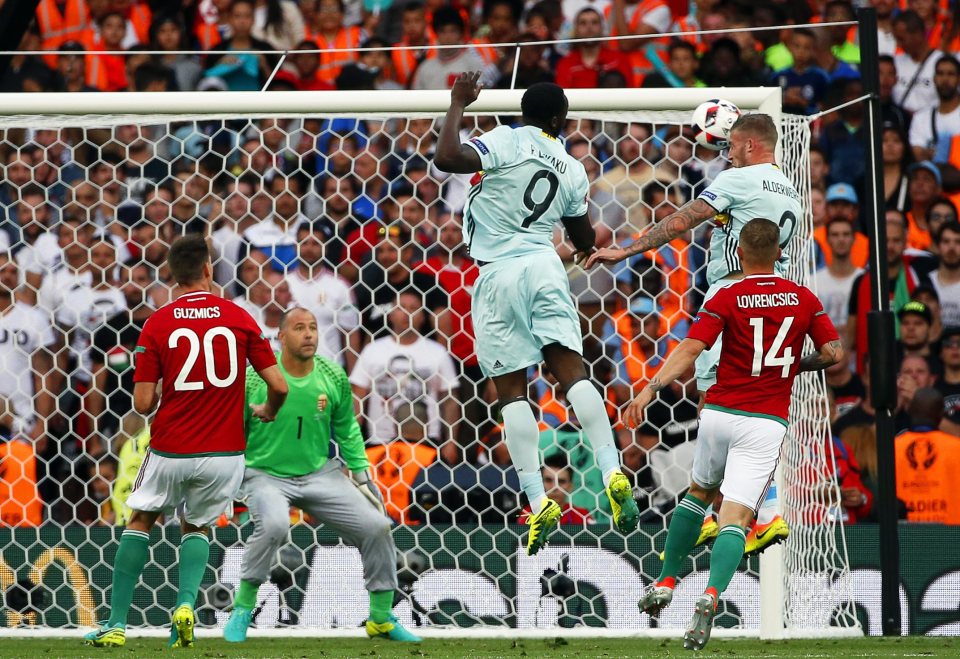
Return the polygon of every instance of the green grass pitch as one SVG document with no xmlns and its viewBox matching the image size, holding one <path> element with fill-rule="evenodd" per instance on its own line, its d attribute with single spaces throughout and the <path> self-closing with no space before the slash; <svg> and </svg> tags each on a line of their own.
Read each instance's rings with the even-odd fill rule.
<svg viewBox="0 0 960 659">
<path fill-rule="evenodd" d="M 724 658 L 756 657 L 764 659 L 795 657 L 824 658 L 859 657 L 960 657 L 960 639 L 927 637 L 768 641 L 733 639 L 713 639 L 705 650 L 697 655 L 684 649 L 679 639 L 536 639 L 431 639 L 417 645 L 405 645 L 361 639 L 325 638 L 252 638 L 240 646 L 217 639 L 200 639 L 195 648 L 175 651 L 166 648 L 164 640 L 159 638 L 130 639 L 122 649 L 100 649 L 83 647 L 77 639 L 20 639 L 7 637 L 0 640 L 0 656 L 21 659 L 41 658 L 46 659 L 85 657 L 117 659 L 136 659 L 151 657 L 176 657 L 204 659 L 237 658 L 282 658 L 375 657 L 412 659 L 423 657 L 431 659 L 517 657 L 553 659 L 585 659 L 593 657 L 620 657 L 643 658 L 683 657 Z"/>
</svg>

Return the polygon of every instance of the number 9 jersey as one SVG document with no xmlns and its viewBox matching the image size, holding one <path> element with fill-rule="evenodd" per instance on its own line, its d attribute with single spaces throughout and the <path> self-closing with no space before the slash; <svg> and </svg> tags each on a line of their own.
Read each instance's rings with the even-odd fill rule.
<svg viewBox="0 0 960 659">
<path fill-rule="evenodd" d="M 269 343 L 250 314 L 231 301 L 201 291 L 187 293 L 161 308 L 148 319 L 138 340 L 135 356 L 134 383 L 162 383 L 160 404 L 151 426 L 151 451 L 176 457 L 240 454 L 245 450 L 244 418 L 245 374 L 247 360 L 259 372 L 277 363 Z"/>
<path fill-rule="evenodd" d="M 483 170 L 479 180 L 470 190 L 464 210 L 464 227 L 471 256 L 475 259 L 488 262 L 555 250 L 552 241 L 554 226 L 562 217 L 579 217 L 586 214 L 589 183 L 583 165 L 567 154 L 562 141 L 533 126 L 518 127 L 502 126 L 465 142 L 479 154 Z"/>
</svg>

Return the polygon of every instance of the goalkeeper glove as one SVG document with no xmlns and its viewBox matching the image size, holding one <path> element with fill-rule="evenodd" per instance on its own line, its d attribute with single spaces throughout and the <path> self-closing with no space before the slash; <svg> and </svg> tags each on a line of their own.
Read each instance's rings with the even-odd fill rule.
<svg viewBox="0 0 960 659">
<path fill-rule="evenodd" d="M 380 513 L 386 515 L 386 508 L 380 488 L 374 481 L 369 468 L 358 471 L 351 471 L 351 476 L 360 491 L 374 506 Z"/>
</svg>

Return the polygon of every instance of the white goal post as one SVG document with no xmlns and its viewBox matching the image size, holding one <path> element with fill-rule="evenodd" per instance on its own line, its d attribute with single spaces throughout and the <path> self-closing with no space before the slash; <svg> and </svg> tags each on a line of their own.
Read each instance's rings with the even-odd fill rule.
<svg viewBox="0 0 960 659">
<path fill-rule="evenodd" d="M 651 579 L 663 541 L 664 513 L 629 541 L 582 533 L 563 534 L 539 557 L 527 558 L 519 545 L 505 550 L 502 522 L 498 530 L 397 526 L 398 547 L 407 557 L 418 554 L 426 564 L 419 566 L 397 611 L 404 623 L 440 629 L 452 625 L 456 635 L 510 635 L 517 632 L 556 635 L 566 627 L 605 633 L 675 634 L 690 611 L 677 605 L 656 624 L 636 611 L 636 596 Z M 821 374 L 802 374 L 795 386 L 790 425 L 778 475 L 783 511 L 794 531 L 785 544 L 750 562 L 731 583 L 726 623 L 734 632 L 771 638 L 862 634 L 855 612 L 842 524 L 827 512 L 840 491 L 830 476 L 832 461 L 828 422 L 822 409 L 825 387 Z M 131 125 L 151 127 L 154 156 L 163 161 L 161 143 L 173 134 L 172 124 L 268 119 L 286 120 L 283 138 L 303 133 L 306 119 L 356 118 L 398 123 L 415 118 L 442 119 L 449 104 L 449 91 L 334 91 L 326 92 L 209 92 L 52 94 L 0 94 L 0 150 L 20 153 L 38 130 L 72 129 L 77 135 L 58 134 L 69 155 L 82 147 L 101 152 L 96 132 Z M 805 215 L 788 249 L 793 256 L 791 278 L 806 285 L 812 280 L 812 218 L 809 199 L 809 127 L 805 119 L 783 115 L 779 88 L 702 88 L 698 89 L 567 89 L 570 119 L 595 121 L 595 133 L 584 133 L 591 148 L 606 148 L 606 164 L 613 163 L 625 124 L 652 124 L 656 143 L 656 129 L 688 123 L 693 108 L 709 99 L 724 98 L 745 111 L 768 113 L 782 130 L 777 159 L 803 196 Z M 81 556 L 81 545 L 113 542 L 112 538 L 73 519 L 44 519 L 44 528 L 30 534 L 16 530 L 2 537 L 25 565 L 61 545 L 75 556 L 72 568 L 86 571 L 83 597 L 70 576 L 74 600 L 54 590 L 49 598 L 56 615 L 15 618 L 50 629 L 76 627 L 92 613 L 77 614 L 90 600 L 102 613 L 110 585 L 104 566 L 107 551 L 92 564 Z M 366 610 L 359 576 L 343 576 L 342 591 L 328 592 L 334 582 L 309 574 L 300 585 L 299 628 L 318 634 L 355 625 Z M 220 564 L 211 566 L 204 588 L 238 583 L 241 530 L 214 535 Z M 323 538 L 325 551 L 311 554 L 307 546 L 299 548 L 304 566 L 335 565 L 339 576 L 360 570 L 356 551 Z M 523 90 L 488 90 L 468 109 L 467 116 L 519 116 Z M 278 587 L 268 583 L 261 589 L 264 611 L 260 627 L 271 628 L 289 604 Z M 680 601 L 705 584 L 705 553 L 693 560 L 696 571 L 677 592 Z M 564 600 L 544 584 L 558 571 L 569 578 L 575 593 Z M 157 627 L 157 605 L 145 602 L 136 626 Z M 209 626 L 224 624 L 226 616 L 207 596 Z M 177 545 L 172 525 L 157 535 L 168 554 Z M 170 591 L 168 580 L 145 586 L 158 592 Z M 308 545 L 316 532 L 309 528 L 295 544 Z M 0 575 L 12 560 L 0 548 Z M 247 136 L 257 129 L 250 123 L 234 133 Z M 458 601 L 461 608 L 448 614 L 448 601 Z M 133 187 L 122 193 L 134 199 Z M 22 570 L 11 564 L 10 575 Z M 53 204 L 52 187 L 46 197 Z"/>
</svg>

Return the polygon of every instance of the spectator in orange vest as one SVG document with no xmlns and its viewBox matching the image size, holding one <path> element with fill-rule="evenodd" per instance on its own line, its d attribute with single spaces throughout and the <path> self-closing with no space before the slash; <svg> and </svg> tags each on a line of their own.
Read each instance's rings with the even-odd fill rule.
<svg viewBox="0 0 960 659">
<path fill-rule="evenodd" d="M 573 37 L 577 39 L 593 38 L 599 40 L 576 43 L 572 45 L 571 53 L 559 60 L 556 70 L 556 83 L 565 89 L 574 88 L 598 88 L 601 75 L 610 71 L 617 71 L 622 74 L 628 85 L 632 86 L 633 77 L 628 59 L 622 52 L 608 48 L 599 38 L 604 35 L 603 18 L 594 8 L 588 7 L 581 10 L 575 18 Z"/>
<path fill-rule="evenodd" d="M 427 24 L 424 4 L 419 0 L 412 0 L 403 7 L 401 18 L 401 40 L 393 45 L 403 47 L 420 47 L 419 49 L 401 50 L 393 50 L 391 54 L 396 82 L 403 86 L 408 86 L 417 68 L 424 59 L 436 56 L 436 50 L 432 48 L 436 43 L 436 37 Z"/>
<path fill-rule="evenodd" d="M 123 55 L 105 54 L 90 55 L 87 68 L 87 78 L 88 84 L 102 91 L 122 91 L 127 88 L 126 63 Z M 126 20 L 122 14 L 115 12 L 108 12 L 98 19 L 100 35 L 92 45 L 92 50 L 115 51 L 123 51 L 122 43 L 126 28 Z"/>
<path fill-rule="evenodd" d="M 15 425 L 12 407 L 7 399 L 0 399 L 0 526 L 38 527 L 42 522 L 43 506 L 37 486 L 36 457 L 33 444 L 25 438 L 9 438 Z"/>
<path fill-rule="evenodd" d="M 85 48 L 78 41 L 65 42 L 61 47 L 61 53 L 57 58 L 57 68 L 62 80 L 62 86 L 54 91 L 69 92 L 94 92 L 99 90 L 87 84 Z"/>
<path fill-rule="evenodd" d="M 897 496 L 905 504 L 907 521 L 960 525 L 960 488 L 956 487 L 956 474 L 960 472 L 960 438 L 938 430 L 943 416 L 944 405 L 943 396 L 931 387 L 917 390 L 909 407 L 911 425 L 909 429 L 899 434 L 895 440 Z"/>
<path fill-rule="evenodd" d="M 664 0 L 613 0 L 605 14 L 611 25 L 610 36 L 649 35 L 668 32 L 672 22 L 672 14 L 668 5 Z M 666 45 L 666 38 L 657 39 L 617 40 L 615 48 L 628 55 L 631 73 L 625 76 L 630 86 L 639 84 L 644 76 L 654 70 L 654 60 L 659 58 L 662 65 L 662 52 Z"/>
<path fill-rule="evenodd" d="M 824 228 L 825 254 L 830 255 L 827 267 L 818 270 L 815 276 L 817 294 L 834 327 L 840 332 L 845 331 L 848 314 L 850 296 L 854 280 L 862 273 L 863 269 L 852 262 L 851 257 L 857 236 L 863 236 L 855 231 L 853 220 L 846 216 L 837 216 L 828 221 Z"/>
<path fill-rule="evenodd" d="M 678 342 L 663 332 L 661 322 L 661 307 L 648 297 L 638 297 L 630 303 L 628 309 L 615 313 L 605 327 L 603 341 L 606 353 L 616 367 L 616 374 L 611 384 L 618 393 L 618 399 L 622 402 L 628 400 L 659 371 L 668 353 Z"/>
<path fill-rule="evenodd" d="M 359 48 L 367 34 L 358 26 L 345 26 L 344 21 L 344 0 L 320 0 L 317 10 L 317 20 L 315 24 L 306 26 L 305 37 L 316 42 L 321 50 L 340 49 L 340 52 L 321 52 L 318 78 L 333 85 L 343 66 L 358 59 L 359 53 L 355 51 L 347 51 L 343 49 Z"/>
<path fill-rule="evenodd" d="M 934 199 L 940 196 L 942 189 L 942 176 L 938 167 L 930 161 L 924 161 L 911 165 L 908 170 L 909 182 L 908 194 L 910 202 L 910 210 L 905 214 L 908 224 L 907 247 L 918 250 L 928 250 L 932 242 L 932 237 L 927 220 L 927 213 Z"/>
<path fill-rule="evenodd" d="M 691 4 L 695 10 L 677 19 L 671 27 L 671 31 L 688 32 L 695 32 L 703 30 L 723 29 L 726 25 L 726 17 L 721 13 L 713 11 L 719 0 L 694 0 Z M 703 52 L 708 48 L 703 42 L 716 35 L 689 34 L 682 37 L 683 40 L 694 45 L 698 52 Z M 713 17 L 720 17 L 721 23 Z"/>
<path fill-rule="evenodd" d="M 825 196 L 826 206 L 826 223 L 822 226 L 815 228 L 814 237 L 823 252 L 826 265 L 831 265 L 833 258 L 833 250 L 828 239 L 828 227 L 834 220 L 843 220 L 850 223 L 851 227 L 856 227 L 860 216 L 859 200 L 854 187 L 846 183 L 835 183 L 828 188 Z M 849 254 L 850 261 L 854 268 L 865 268 L 869 258 L 869 241 L 866 236 L 854 229 L 853 242 Z"/>
</svg>

